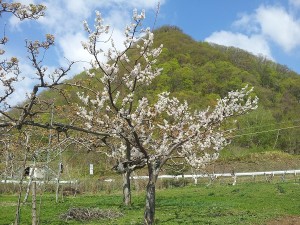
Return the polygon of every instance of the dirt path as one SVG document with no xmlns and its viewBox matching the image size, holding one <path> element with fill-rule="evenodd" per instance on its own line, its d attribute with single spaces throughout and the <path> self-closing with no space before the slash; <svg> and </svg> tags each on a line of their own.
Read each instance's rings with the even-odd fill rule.
<svg viewBox="0 0 300 225">
<path fill-rule="evenodd" d="M 289 217 L 285 217 L 272 220 L 266 223 L 266 225 L 300 225 L 300 216 L 287 216 Z"/>
</svg>

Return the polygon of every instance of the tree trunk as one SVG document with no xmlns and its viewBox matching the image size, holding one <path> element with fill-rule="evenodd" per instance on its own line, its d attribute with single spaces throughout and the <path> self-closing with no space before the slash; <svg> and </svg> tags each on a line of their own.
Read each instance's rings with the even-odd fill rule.
<svg viewBox="0 0 300 225">
<path fill-rule="evenodd" d="M 61 164 L 62 166 L 61 161 L 59 164 L 58 173 L 56 187 L 56 203 L 58 203 L 59 191 L 60 183 L 59 185 L 60 181 L 60 176 L 62 171 L 62 167 Z"/>
<path fill-rule="evenodd" d="M 10 154 L 8 150 L 7 151 L 7 147 L 5 147 L 6 149 L 6 155 L 5 170 L 5 184 L 7 182 L 8 174 L 9 158 L 10 160 L 9 154 Z"/>
<path fill-rule="evenodd" d="M 30 174 L 30 176 L 27 186 L 26 192 L 23 202 L 24 205 L 27 201 L 29 196 L 30 188 L 32 184 L 33 175 L 34 171 L 34 168 L 33 168 Z"/>
<path fill-rule="evenodd" d="M 131 205 L 131 195 L 130 178 L 131 173 L 130 171 L 126 171 L 123 175 L 123 203 L 127 206 Z"/>
<path fill-rule="evenodd" d="M 158 168 L 155 168 L 156 163 L 148 163 L 148 172 L 149 178 L 146 190 L 146 203 L 144 217 L 144 224 L 146 225 L 150 225 L 154 224 L 155 212 L 155 187 L 158 174 L 159 170 L 156 169 Z"/>
<path fill-rule="evenodd" d="M 124 205 L 128 206 L 131 205 L 131 193 L 130 176 L 132 171 L 128 169 L 126 169 L 124 174 L 123 175 L 123 201 Z M 126 141 L 126 158 L 129 162 L 131 159 L 131 151 L 132 149 L 129 141 L 127 139 Z"/>
<path fill-rule="evenodd" d="M 21 178 L 19 184 L 19 191 L 17 207 L 15 219 L 14 225 L 18 225 L 20 224 L 20 220 L 21 208 L 20 209 L 21 203 L 22 189 L 22 185 L 24 177 L 22 173 Z M 25 154 L 23 163 L 22 167 L 22 171 L 24 171 L 26 166 L 28 150 L 29 150 L 28 146 L 27 146 L 29 141 L 29 137 L 27 135 L 26 137 L 26 141 Z"/>
<path fill-rule="evenodd" d="M 36 182 L 34 182 L 36 181 L 32 182 L 32 225 L 37 225 L 37 219 L 36 204 Z"/>
<path fill-rule="evenodd" d="M 29 196 L 30 188 L 32 184 L 34 172 L 36 168 L 36 166 L 35 168 L 36 164 L 34 160 L 34 165 L 30 171 L 29 176 L 30 177 L 28 183 L 26 192 L 23 202 L 24 205 L 27 201 Z"/>
</svg>

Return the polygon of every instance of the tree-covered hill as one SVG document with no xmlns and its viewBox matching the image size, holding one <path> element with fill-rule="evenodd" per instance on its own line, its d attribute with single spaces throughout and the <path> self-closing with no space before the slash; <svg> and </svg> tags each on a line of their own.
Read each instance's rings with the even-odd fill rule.
<svg viewBox="0 0 300 225">
<path fill-rule="evenodd" d="M 279 122 L 285 119 L 290 119 L 297 114 L 298 104 L 300 97 L 300 78 L 297 73 L 290 70 L 285 66 L 273 62 L 262 56 L 258 57 L 251 54 L 243 50 L 232 47 L 227 47 L 209 43 L 196 41 L 181 32 L 179 28 L 175 27 L 162 27 L 156 31 L 156 42 L 164 43 L 164 49 L 158 65 L 164 68 L 163 75 L 157 79 L 157 81 L 152 88 L 167 90 L 175 93 L 180 96 L 191 95 L 196 98 L 200 97 L 202 99 L 195 99 L 195 104 L 199 105 L 199 101 L 203 101 L 203 97 L 211 95 L 218 95 L 222 96 L 229 91 L 248 84 L 255 87 L 255 91 L 260 98 L 260 103 L 264 108 L 272 110 L 275 118 Z"/>
<path fill-rule="evenodd" d="M 259 109 L 248 115 L 238 119 L 236 137 L 233 143 L 238 145 L 239 147 L 267 149 L 279 149 L 291 153 L 295 153 L 299 154 L 300 142 L 299 114 L 300 112 L 300 76 L 295 72 L 284 66 L 269 60 L 262 56 L 255 56 L 243 50 L 232 47 L 227 47 L 205 42 L 197 42 L 176 27 L 165 26 L 160 28 L 155 32 L 156 36 L 156 43 L 164 43 L 164 48 L 159 61 L 159 66 L 164 68 L 162 75 L 156 80 L 150 88 L 149 93 L 158 93 L 162 91 L 169 91 L 179 98 L 188 100 L 194 108 L 202 108 L 215 103 L 216 98 L 222 97 L 229 91 L 241 88 L 246 85 L 253 86 L 255 94 L 259 97 Z"/>
<path fill-rule="evenodd" d="M 156 99 L 158 92 L 167 91 L 182 100 L 187 100 L 194 109 L 203 109 L 210 105 L 216 104 L 216 99 L 224 96 L 228 91 L 239 89 L 247 85 L 254 87 L 254 92 L 259 98 L 259 108 L 251 114 L 241 117 L 234 126 L 236 129 L 232 135 L 235 137 L 231 146 L 235 148 L 252 149 L 263 151 L 273 149 L 281 150 L 293 154 L 299 154 L 300 142 L 300 120 L 299 116 L 300 110 L 300 76 L 295 72 L 284 66 L 271 61 L 262 56 L 255 56 L 243 50 L 232 47 L 227 47 L 205 42 L 199 42 L 194 40 L 189 36 L 183 33 L 178 27 L 170 26 L 163 26 L 155 31 L 155 45 L 163 44 L 164 47 L 157 63 L 157 67 L 162 67 L 163 71 L 145 91 L 145 89 L 139 90 L 139 96 L 146 95 L 150 100 Z M 76 91 L 70 87 L 67 87 L 65 93 L 71 100 L 71 102 L 78 102 Z M 64 98 L 60 97 L 55 94 L 48 92 L 41 94 L 45 97 L 55 99 L 63 105 L 65 105 Z M 83 75 L 79 74 L 73 78 L 72 82 L 84 83 Z M 73 113 L 73 109 L 69 110 L 65 108 L 65 112 Z"/>
</svg>

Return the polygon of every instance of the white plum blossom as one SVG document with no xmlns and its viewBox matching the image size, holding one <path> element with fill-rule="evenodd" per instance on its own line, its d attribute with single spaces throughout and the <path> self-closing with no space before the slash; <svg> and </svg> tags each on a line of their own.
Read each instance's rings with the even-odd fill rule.
<svg viewBox="0 0 300 225">
<path fill-rule="evenodd" d="M 133 12 L 133 17 L 134 21 L 138 21 L 144 19 L 145 19 L 145 10 L 142 10 L 142 11 L 139 15 L 137 9 L 134 9 Z"/>
</svg>

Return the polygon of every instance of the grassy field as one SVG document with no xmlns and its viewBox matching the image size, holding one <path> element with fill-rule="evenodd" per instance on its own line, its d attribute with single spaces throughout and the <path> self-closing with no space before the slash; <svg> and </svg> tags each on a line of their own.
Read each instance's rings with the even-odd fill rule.
<svg viewBox="0 0 300 225">
<path fill-rule="evenodd" d="M 300 217 L 300 185 L 299 181 L 278 182 L 268 183 L 264 182 L 248 183 L 240 183 L 235 186 L 224 184 L 216 184 L 208 186 L 204 185 L 189 185 L 185 187 L 170 188 L 157 190 L 156 220 L 156 224 L 221 224 L 264 224 L 271 219 L 295 215 Z M 101 192 L 95 195 L 82 194 L 75 197 L 71 196 L 66 197 L 58 203 L 55 203 L 55 194 L 43 194 L 38 196 L 38 209 L 40 206 L 40 224 L 114 224 L 118 225 L 123 224 L 142 224 L 144 204 L 144 192 L 133 192 L 133 204 L 129 209 L 122 206 L 122 196 L 119 191 L 115 191 L 109 194 L 106 192 Z M 121 217 L 114 219 L 105 219 L 90 221 L 63 220 L 59 216 L 74 207 L 109 209 L 122 213 Z M 0 194 L 0 201 L 1 210 L 0 217 L 0 224 L 11 224 L 14 220 L 17 196 L 12 195 Z M 30 201 L 21 207 L 21 224 L 31 224 L 31 206 Z"/>
</svg>

